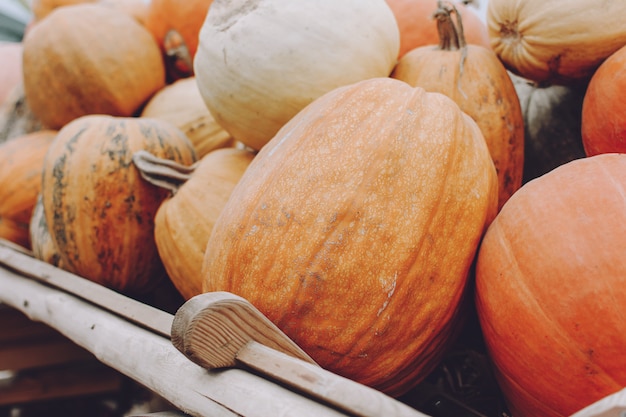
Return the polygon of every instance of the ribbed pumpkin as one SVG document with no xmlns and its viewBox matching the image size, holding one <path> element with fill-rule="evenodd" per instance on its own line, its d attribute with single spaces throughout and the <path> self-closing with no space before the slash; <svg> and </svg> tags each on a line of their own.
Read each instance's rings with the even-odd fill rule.
<svg viewBox="0 0 626 417">
<path fill-rule="evenodd" d="M 146 117 L 161 119 L 173 124 L 183 131 L 192 142 L 199 158 L 216 149 L 234 145 L 234 140 L 231 135 L 218 124 L 207 108 L 198 89 L 195 77 L 188 77 L 176 81 L 166 86 L 155 94 L 143 109 L 141 116 Z"/>
<path fill-rule="evenodd" d="M 440 41 L 436 25 L 433 24 L 433 15 L 437 8 L 437 0 L 386 0 L 393 12 L 398 24 L 400 32 L 400 44 L 399 59 L 411 50 L 421 46 L 436 44 Z M 463 18 L 464 28 L 467 43 L 480 45 L 490 49 L 490 41 L 486 24 L 472 8 L 466 7 L 460 2 L 454 2 Z"/>
<path fill-rule="evenodd" d="M 59 251 L 51 237 L 48 225 L 45 216 L 41 193 L 38 194 L 29 225 L 29 230 L 31 249 L 34 257 L 38 259 L 58 267 L 62 267 L 60 260 L 60 255 Z"/>
<path fill-rule="evenodd" d="M 12 91 L 14 89 L 22 82 L 22 42 L 10 42 L 0 41 L 0 61 L 2 64 L 0 67 L 0 107 L 6 102 Z"/>
<path fill-rule="evenodd" d="M 626 190 L 626 154 L 605 154 L 569 162 L 526 184 L 509 200 L 489 228 L 480 247 L 476 272 L 476 302 L 486 343 L 513 416 L 520 417 L 546 417 L 566 416 L 626 386 L 626 321 L 623 314 L 626 301 L 626 263 L 624 237 L 626 233 L 626 212 L 623 207 Z"/>
<path fill-rule="evenodd" d="M 193 75 L 193 62 L 198 46 L 199 34 L 211 4 L 213 0 L 150 0 L 145 25 L 155 38 L 164 56 L 169 76 L 172 81 Z"/>
<path fill-rule="evenodd" d="M 144 150 L 162 158 L 167 158 L 184 165 L 190 165 L 197 160 L 191 143 L 180 130 L 167 122 L 151 119 L 115 117 L 102 115 L 91 115 L 78 118 L 61 129 L 46 155 L 42 178 L 42 194 L 45 216 L 53 240 L 61 255 L 61 261 L 65 269 L 110 288 L 129 293 L 148 291 L 158 278 L 162 278 L 164 269 L 160 261 L 154 240 L 154 217 L 161 202 L 168 196 L 168 192 L 144 181 L 132 161 L 133 152 Z"/>
<path fill-rule="evenodd" d="M 491 50 L 479 45 L 469 45 L 465 42 L 462 17 L 455 6 L 448 2 L 439 2 L 439 7 L 435 13 L 436 19 L 432 24 L 439 28 L 440 38 L 438 46 L 422 46 L 411 51 L 400 59 L 391 76 L 415 86 L 419 86 L 429 91 L 442 93 L 453 99 L 461 109 L 475 120 L 483 133 L 498 173 L 499 195 L 500 208 L 521 185 L 524 165 L 524 127 L 523 116 L 515 87 L 505 68 L 497 57 Z M 452 19 L 456 16 L 456 25 Z"/>
<path fill-rule="evenodd" d="M 626 41 L 625 45 L 604 61 L 593 75 L 587 87 L 583 101 L 581 125 L 582 137 L 586 155 L 590 156 L 602 153 L 626 153 Z"/>
<path fill-rule="evenodd" d="M 447 347 L 458 319 L 459 304 L 466 290 L 467 277 L 480 237 L 497 208 L 497 181 L 494 167 L 479 127 L 448 98 L 390 78 L 374 78 L 330 91 L 299 112 L 256 156 L 233 191 L 213 229 L 206 248 L 203 265 L 204 291 L 229 291 L 247 298 L 323 367 L 392 395 L 399 395 L 418 383 L 436 364 Z"/>
<path fill-rule="evenodd" d="M 388 77 L 396 62 L 399 48 L 399 30 L 392 12 L 385 0 L 321 0 L 301 2 L 288 2 L 277 0 L 214 0 L 200 33 L 199 46 L 194 63 L 196 79 L 205 102 L 215 118 L 235 139 L 256 150 L 261 149 L 290 118 L 316 98 L 337 87 L 374 77 Z"/>
<path fill-rule="evenodd" d="M 572 85 L 570 84 L 586 83 L 601 62 L 626 43 L 626 27 L 623 23 L 623 17 L 626 12 L 626 2 L 620 0 L 598 3 L 587 0 L 527 0 L 521 1 L 499 0 L 489 0 L 486 19 L 493 49 L 508 69 L 520 76 L 540 83 Z"/>
<path fill-rule="evenodd" d="M 16 137 L 0 144 L 0 237 L 8 240 L 27 248 L 31 248 L 29 226 L 32 213 L 35 206 L 38 194 L 41 188 L 41 176 L 44 158 L 48 148 L 56 135 L 55 131 L 45 130 Z"/>
<path fill-rule="evenodd" d="M 139 169 L 144 178 L 157 186 L 170 190 L 173 194 L 163 202 L 156 213 L 155 222 L 155 240 L 159 253 L 169 277 L 182 296 L 187 299 L 202 293 L 202 278 L 201 271 L 205 249 L 214 224 L 234 188 L 254 157 L 254 153 L 246 149 L 226 148 L 210 152 L 191 167 L 174 164 L 169 160 L 154 157 L 146 153 L 136 153 L 135 164 Z"/>
<path fill-rule="evenodd" d="M 81 4 L 57 8 L 30 30 L 23 43 L 23 58 L 24 86 L 26 97 L 33 112 L 50 128 L 58 129 L 77 117 L 92 114 L 104 114 L 116 116 L 132 116 L 157 91 L 165 85 L 164 66 L 159 49 L 150 33 L 132 17 L 117 9 L 96 4 Z"/>
</svg>

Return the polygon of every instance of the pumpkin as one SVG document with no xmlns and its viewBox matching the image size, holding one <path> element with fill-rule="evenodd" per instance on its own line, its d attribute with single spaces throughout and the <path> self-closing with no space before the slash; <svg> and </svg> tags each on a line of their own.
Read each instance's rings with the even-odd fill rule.
<svg viewBox="0 0 626 417">
<path fill-rule="evenodd" d="M 400 49 L 398 59 L 408 52 L 418 47 L 427 45 L 438 44 L 439 36 L 436 25 L 433 24 L 433 15 L 437 8 L 437 0 L 386 0 L 392 10 L 397 21 L 400 32 Z M 490 49 L 490 41 L 486 24 L 472 8 L 464 6 L 462 2 L 454 2 L 459 12 L 463 17 L 464 30 L 467 43 L 480 45 Z"/>
<path fill-rule="evenodd" d="M 99 0 L 31 0 L 30 4 L 30 8 L 33 16 L 33 22 L 36 23 L 40 21 L 48 15 L 57 8 L 67 6 L 86 3 L 94 3 Z"/>
<path fill-rule="evenodd" d="M 626 90 L 626 44 L 605 60 L 594 73 L 587 87 L 583 100 L 581 126 L 582 139 L 586 155 L 591 156 L 603 153 L 626 153 L 626 100 L 623 95 Z"/>
<path fill-rule="evenodd" d="M 148 102 L 141 113 L 142 117 L 156 118 L 161 119 L 173 124 L 183 131 L 192 142 L 199 158 L 216 149 L 234 145 L 234 138 L 220 126 L 206 107 L 198 89 L 194 76 L 177 80 L 158 91 Z"/>
<path fill-rule="evenodd" d="M 335 89 L 317 99 L 291 119 L 256 156 L 232 192 L 209 237 L 202 268 L 204 291 L 228 291 L 246 298 L 324 368 L 394 396 L 407 392 L 433 369 L 452 338 L 460 318 L 460 304 L 466 290 L 467 278 L 482 232 L 497 210 L 497 176 L 479 126 L 450 99 L 384 76 Z"/>
<path fill-rule="evenodd" d="M 45 19 L 33 26 L 23 41 L 23 63 L 25 95 L 32 110 L 43 123 L 52 129 L 58 129 L 78 117 L 90 114 L 105 114 L 115 116 L 132 116 L 157 91 L 165 85 L 164 67 L 159 49 L 149 32 L 133 18 L 117 9 L 95 4 L 81 4 L 54 9 Z"/>
<path fill-rule="evenodd" d="M 147 19 L 151 0 L 150 1 L 144 0 L 99 0 L 98 3 L 102 5 L 117 9 L 129 15 L 135 19 L 141 24 L 145 26 Z"/>
<path fill-rule="evenodd" d="M 313 2 L 286 2 L 274 0 L 259 0 L 252 2 L 240 0 L 215 0 L 200 32 L 199 46 L 194 63 L 196 78 L 203 99 L 218 123 L 238 141 L 256 150 L 261 149 L 290 118 L 316 98 L 337 87 L 374 77 L 387 77 L 395 65 L 399 47 L 399 30 L 392 11 L 384 0 L 321 0 Z"/>
<path fill-rule="evenodd" d="M 414 49 L 400 59 L 391 76 L 415 86 L 419 86 L 429 91 L 442 93 L 453 99 L 461 109 L 475 120 L 483 133 L 498 173 L 499 197 L 500 208 L 521 185 L 523 175 L 524 153 L 524 132 L 523 117 L 518 97 L 514 85 L 502 63 L 490 49 L 477 45 L 470 45 L 465 42 L 462 17 L 452 3 L 439 2 L 439 7 L 435 13 L 440 40 L 438 46 L 425 46 Z M 455 14 L 457 23 L 452 20 Z"/>
<path fill-rule="evenodd" d="M 60 263 L 60 254 L 51 237 L 48 225 L 45 216 L 41 193 L 39 193 L 36 200 L 29 225 L 29 233 L 32 253 L 35 258 L 58 267 L 63 267 Z"/>
<path fill-rule="evenodd" d="M 22 81 L 22 42 L 12 42 L 0 41 L 0 62 L 2 62 L 2 66 L 0 66 L 0 106 L 2 106 L 8 99 L 13 89 L 17 87 Z"/>
<path fill-rule="evenodd" d="M 585 84 L 601 62 L 626 43 L 626 28 L 623 24 L 622 16 L 626 13 L 626 1 L 612 1 L 604 2 L 600 5 L 586 0 L 529 0 L 521 1 L 499 0 L 489 0 L 486 17 L 492 48 L 510 71 L 532 81 L 544 84 L 560 84 L 564 85 Z"/>
<path fill-rule="evenodd" d="M 518 95 L 524 119 L 524 171 L 522 184 L 546 173 L 563 164 L 586 156 L 583 148 L 581 132 L 581 114 L 585 88 L 581 86 L 541 85 L 510 73 L 512 79 Z"/>
<path fill-rule="evenodd" d="M 63 268 L 107 287 L 129 294 L 148 292 L 165 274 L 154 240 L 154 217 L 160 204 L 168 195 L 167 191 L 143 181 L 132 161 L 133 153 L 140 150 L 148 151 L 158 157 L 167 158 L 179 163 L 189 165 L 196 161 L 195 151 L 187 137 L 176 127 L 166 122 L 154 119 L 116 117 L 104 115 L 88 115 L 76 119 L 62 128 L 51 145 L 45 158 L 42 176 L 42 197 L 46 221 L 53 241 L 59 251 Z"/>
<path fill-rule="evenodd" d="M 626 352 L 626 323 L 624 316 L 626 273 L 623 238 L 626 234 L 626 214 L 623 197 L 626 192 L 626 154 L 604 154 L 571 161 L 522 186 L 502 209 L 488 229 L 479 250 L 476 269 L 476 304 L 485 339 L 501 385 L 513 415 L 521 417 L 566 416 L 626 386 Z"/>
<path fill-rule="evenodd" d="M 193 75 L 193 60 L 197 51 L 199 34 L 211 4 L 213 0 L 187 0 L 183 2 L 179 0 L 151 0 L 149 4 L 145 24 L 146 28 L 153 34 L 166 60 L 166 66 L 171 81 L 191 76 Z"/>
<path fill-rule="evenodd" d="M 55 131 L 45 130 L 13 138 L 0 144 L 0 237 L 13 242 L 27 248 L 31 248 L 29 230 L 29 225 L 31 217 L 41 185 L 41 176 L 44 156 L 56 133 Z"/>
<path fill-rule="evenodd" d="M 175 164 L 169 160 L 155 157 L 145 152 L 135 154 L 134 160 L 144 179 L 160 187 L 170 190 L 172 195 L 160 205 L 155 218 L 155 240 L 159 253 L 169 277 L 185 300 L 202 293 L 202 278 L 201 271 L 206 244 L 215 222 L 235 186 L 254 157 L 254 153 L 246 149 L 224 148 L 210 152 L 191 167 Z"/>
</svg>

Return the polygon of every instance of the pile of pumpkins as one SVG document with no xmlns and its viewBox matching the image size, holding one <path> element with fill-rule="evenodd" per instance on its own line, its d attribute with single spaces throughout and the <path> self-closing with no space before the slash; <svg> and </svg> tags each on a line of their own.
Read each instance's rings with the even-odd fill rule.
<svg viewBox="0 0 626 417">
<path fill-rule="evenodd" d="M 626 234 L 626 129 L 622 95 L 626 84 L 626 29 L 621 21 L 625 2 L 489 0 L 486 22 L 468 4 L 433 0 L 361 0 L 298 2 L 271 0 L 90 0 L 34 0 L 32 20 L 20 45 L 0 45 L 2 109 L 0 147 L 0 236 L 32 250 L 33 256 L 125 294 L 141 295 L 168 279 L 185 300 L 206 291 L 229 291 L 247 298 L 323 367 L 398 398 L 412 389 L 438 365 L 472 309 L 477 313 L 490 360 L 512 416 L 566 416 L 626 386 L 626 244 L 619 243 Z M 31 117 L 38 122 L 7 133 L 6 124 L 18 117 Z"/>
</svg>

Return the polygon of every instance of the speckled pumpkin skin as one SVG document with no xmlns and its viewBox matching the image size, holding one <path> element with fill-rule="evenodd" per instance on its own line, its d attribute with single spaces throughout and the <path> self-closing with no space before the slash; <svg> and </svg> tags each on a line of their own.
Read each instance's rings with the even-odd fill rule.
<svg viewBox="0 0 626 417">
<path fill-rule="evenodd" d="M 181 131 L 168 123 L 152 119 L 115 117 L 100 115 L 92 115 L 78 118 L 60 130 L 45 158 L 42 179 L 42 196 L 46 220 L 52 239 L 59 251 L 63 268 L 118 291 L 138 293 L 149 289 L 156 279 L 164 276 L 163 269 L 154 240 L 154 216 L 161 202 L 168 196 L 168 192 L 144 181 L 132 161 L 134 151 L 145 150 L 159 157 L 171 159 L 182 164 L 191 164 L 197 159 L 192 144 Z"/>
<path fill-rule="evenodd" d="M 434 367 L 449 342 L 466 285 L 468 272 L 486 223 L 495 215 L 497 204 L 497 180 L 494 166 L 478 126 L 444 95 L 431 93 L 391 78 L 378 78 L 336 89 L 311 104 L 290 121 L 257 155 L 235 188 L 215 225 L 206 248 L 203 269 L 205 291 L 226 290 L 247 298 L 324 368 L 393 395 L 402 394 L 420 381 Z"/>
</svg>

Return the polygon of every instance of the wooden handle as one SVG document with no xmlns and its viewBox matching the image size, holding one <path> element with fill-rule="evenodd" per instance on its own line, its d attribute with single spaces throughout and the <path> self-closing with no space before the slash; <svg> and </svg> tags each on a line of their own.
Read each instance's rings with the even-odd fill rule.
<svg viewBox="0 0 626 417">
<path fill-rule="evenodd" d="M 174 316 L 171 333 L 173 345 L 194 362 L 203 367 L 211 369 L 244 365 L 260 373 L 334 407 L 355 416 L 374 417 L 391 415 L 398 417 L 428 417 L 416 410 L 376 390 L 330 372 L 320 367 L 289 338 L 247 300 L 227 292 L 216 292 L 198 295 L 187 301 Z"/>
<path fill-rule="evenodd" d="M 173 345 L 194 362 L 207 369 L 216 369 L 237 366 L 237 355 L 248 342 L 255 341 L 293 356 L 307 362 L 316 364 L 311 358 L 246 299 L 227 292 L 212 292 L 198 295 L 185 302 L 177 312 L 172 323 L 171 338 Z"/>
</svg>

